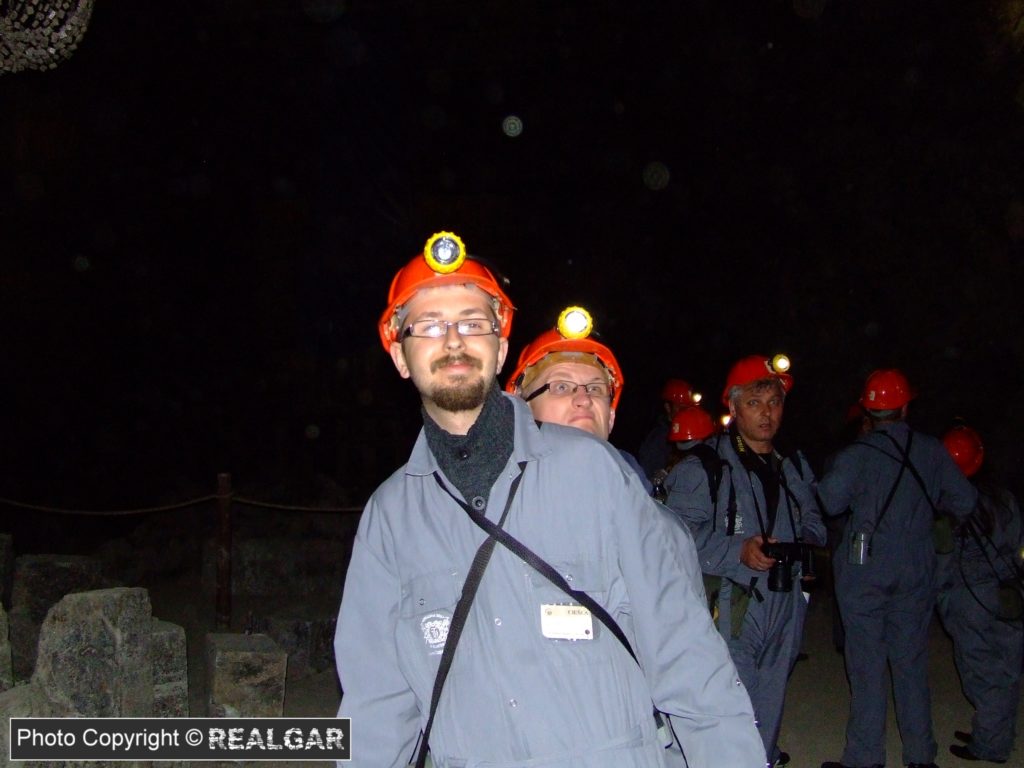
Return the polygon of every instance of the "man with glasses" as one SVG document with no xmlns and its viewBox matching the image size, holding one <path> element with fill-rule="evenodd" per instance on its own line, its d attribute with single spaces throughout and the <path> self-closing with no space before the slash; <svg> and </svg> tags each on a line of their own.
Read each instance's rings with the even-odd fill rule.
<svg viewBox="0 0 1024 768">
<path fill-rule="evenodd" d="M 506 354 L 514 307 L 493 272 L 467 256 L 460 239 L 441 232 L 395 276 L 378 330 L 400 376 L 411 379 L 420 394 L 424 426 L 408 462 L 379 487 L 367 504 L 356 535 L 337 624 L 335 654 L 343 693 L 339 715 L 351 718 L 352 764 L 377 767 L 425 763 L 427 744 L 436 768 L 472 765 L 614 768 L 656 768 L 667 764 L 653 708 L 670 713 L 690 766 L 760 768 L 765 759 L 747 694 L 705 608 L 692 538 L 642 488 L 608 443 L 557 425 L 538 425 L 525 403 L 499 391 L 495 382 Z"/>
<path fill-rule="evenodd" d="M 562 311 L 555 328 L 542 333 L 522 351 L 517 367 L 507 383 L 506 391 L 522 396 L 537 420 L 580 428 L 604 440 L 609 438 L 624 383 L 621 369 L 610 348 L 594 339 L 592 318 L 584 308 L 573 306 Z M 623 458 L 634 470 L 648 494 L 652 492 L 652 486 L 636 459 L 628 452 L 618 449 Z"/>
</svg>

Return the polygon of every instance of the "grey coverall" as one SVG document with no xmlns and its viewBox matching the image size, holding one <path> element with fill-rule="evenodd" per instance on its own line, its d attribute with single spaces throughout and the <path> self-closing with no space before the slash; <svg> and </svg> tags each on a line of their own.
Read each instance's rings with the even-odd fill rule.
<svg viewBox="0 0 1024 768">
<path fill-rule="evenodd" d="M 747 694 L 707 611 L 692 537 L 647 493 L 610 444 L 578 429 L 546 424 L 539 430 L 528 407 L 515 397 L 514 450 L 482 511 L 498 521 L 521 462 L 525 472 L 503 527 L 553 566 L 574 586 L 587 592 L 613 616 L 629 640 L 643 669 L 595 617 L 592 640 L 552 639 L 544 629 L 543 607 L 570 604 L 568 596 L 499 544 L 483 576 L 443 690 L 429 743 L 436 768 L 509 767 L 661 768 L 668 752 L 658 741 L 651 705 L 669 714 L 690 766 L 760 768 L 766 761 Z M 440 470 L 421 432 L 408 462 L 372 495 L 361 519 L 344 588 L 334 645 L 343 695 L 338 716 L 352 718 L 352 765 L 405 766 L 426 721 L 433 684 L 451 618 L 470 564 L 485 535 L 434 479 Z"/>
<path fill-rule="evenodd" d="M 694 535 L 703 572 L 723 579 L 718 601 L 720 631 L 727 638 L 731 655 L 750 694 L 763 743 L 771 762 L 779 757 L 777 742 L 782 718 L 787 681 L 800 648 L 807 603 L 800 588 L 799 565 L 793 568 L 793 589 L 789 592 L 772 592 L 767 589 L 767 573 L 750 569 L 739 561 L 743 541 L 761 533 L 758 511 L 768 528 L 767 504 L 760 478 L 744 467 L 734 446 L 736 437 L 727 434 L 710 441 L 725 462 L 715 505 L 711 498 L 707 473 L 699 459 L 690 455 L 674 467 L 664 483 L 668 492 L 667 505 L 687 523 Z M 805 458 L 798 453 L 796 462 L 787 456 L 781 463 L 782 488 L 769 536 L 783 542 L 795 542 L 798 533 L 804 542 L 823 546 L 826 533 L 813 493 L 814 475 Z M 734 635 L 732 610 L 734 605 L 746 605 L 746 612 Z M 749 599 L 738 600 L 754 586 Z"/>
<path fill-rule="evenodd" d="M 927 676 L 928 627 L 932 615 L 936 558 L 933 537 L 933 507 L 963 518 L 973 509 L 978 494 L 937 439 L 915 432 L 909 458 L 925 484 L 930 502 L 909 470 L 905 470 L 896 485 L 903 459 L 888 435 L 905 449 L 911 429 L 903 422 L 883 423 L 841 451 L 818 485 L 818 493 L 827 514 L 836 515 L 851 510 L 845 533 L 833 559 L 836 594 L 845 629 L 845 659 L 852 696 L 842 763 L 853 767 L 885 763 L 885 727 L 888 696 L 885 687 L 886 662 L 890 667 L 895 705 L 903 744 L 903 764 L 933 762 L 936 753 Z M 849 536 L 858 532 L 870 535 L 871 553 L 864 565 L 849 564 Z M 880 522 L 885 501 L 895 484 L 896 491 Z"/>
<path fill-rule="evenodd" d="M 968 747 L 974 755 L 987 760 L 1007 760 L 1013 748 L 1019 697 L 1024 637 L 1021 620 L 1000 606 L 1000 581 L 1019 579 L 1015 566 L 1024 537 L 1019 506 L 1013 495 L 1004 489 L 980 485 L 978 506 L 981 514 L 989 520 L 988 526 L 972 522 L 978 537 L 968 534 L 958 539 L 953 554 L 939 556 L 937 609 L 944 625 L 953 640 L 955 660 L 965 695 L 975 709 L 972 721 L 972 739 Z"/>
</svg>

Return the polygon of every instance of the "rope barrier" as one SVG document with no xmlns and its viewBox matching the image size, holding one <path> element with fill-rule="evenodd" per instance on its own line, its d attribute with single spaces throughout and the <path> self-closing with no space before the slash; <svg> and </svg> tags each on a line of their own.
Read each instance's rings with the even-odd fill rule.
<svg viewBox="0 0 1024 768">
<path fill-rule="evenodd" d="M 221 498 L 217 493 L 167 505 L 151 507 L 119 510 L 85 510 L 69 509 L 36 505 L 0 497 L 0 504 L 29 510 L 76 516 L 127 516 L 172 510 L 192 506 Z M 278 504 L 228 494 L 228 498 L 237 503 L 255 507 L 293 511 L 324 512 L 349 514 L 362 512 L 362 507 L 319 507 Z"/>
<path fill-rule="evenodd" d="M 233 501 L 238 503 L 256 507 L 284 510 L 297 511 L 324 512 L 355 513 L 361 513 L 364 507 L 318 507 L 278 504 L 250 499 L 245 497 L 233 496 Z"/>
<path fill-rule="evenodd" d="M 215 493 L 210 495 L 168 505 L 144 508 L 117 510 L 79 510 L 50 507 L 30 504 L 0 497 L 0 503 L 19 508 L 60 514 L 84 516 L 125 516 L 177 509 L 202 503 L 219 498 Z"/>
</svg>

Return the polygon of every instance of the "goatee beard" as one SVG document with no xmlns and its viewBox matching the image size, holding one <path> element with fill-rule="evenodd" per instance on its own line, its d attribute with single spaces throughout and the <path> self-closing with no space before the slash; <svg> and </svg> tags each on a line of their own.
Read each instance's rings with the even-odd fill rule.
<svg viewBox="0 0 1024 768">
<path fill-rule="evenodd" d="M 482 406 L 486 398 L 488 382 L 482 377 L 469 384 L 439 387 L 435 388 L 431 393 L 430 398 L 437 406 L 443 410 L 454 413 L 474 410 Z"/>
</svg>

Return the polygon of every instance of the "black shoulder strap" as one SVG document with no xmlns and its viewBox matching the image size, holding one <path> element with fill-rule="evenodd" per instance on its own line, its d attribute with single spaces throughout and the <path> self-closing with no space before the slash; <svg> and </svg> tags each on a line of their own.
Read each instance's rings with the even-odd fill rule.
<svg viewBox="0 0 1024 768">
<path fill-rule="evenodd" d="M 728 462 L 722 458 L 718 451 L 723 436 L 719 434 L 716 438 L 714 447 L 703 442 L 694 448 L 702 448 L 701 452 L 696 454 L 703 466 L 707 475 L 712 505 L 712 531 L 717 530 L 718 493 L 720 488 L 725 468 L 729 466 Z M 731 536 L 735 534 L 735 526 L 737 511 L 736 496 L 730 468 L 729 487 L 729 493 L 727 501 L 727 508 L 726 535 Z"/>
<path fill-rule="evenodd" d="M 914 433 L 911 431 L 908 435 L 907 443 L 905 448 L 901 447 L 897 441 L 892 436 L 887 433 L 882 433 L 888 437 L 901 452 L 904 458 L 905 465 L 918 484 L 925 498 L 932 510 L 934 518 L 938 518 L 940 513 L 935 503 L 929 493 L 926 485 L 919 472 L 913 464 L 910 458 L 910 449 Z"/>
<path fill-rule="evenodd" d="M 442 689 L 450 668 L 456 647 L 481 579 L 496 542 L 500 543 L 580 604 L 589 609 L 615 636 L 638 665 L 639 661 L 624 633 L 612 616 L 586 593 L 572 588 L 553 567 L 501 527 L 507 516 L 527 462 L 519 462 L 520 472 L 513 482 L 506 505 L 497 525 L 453 494 L 436 471 L 433 476 L 438 485 L 459 504 L 472 521 L 489 534 L 477 552 L 463 588 L 462 594 L 454 612 L 433 689 L 428 720 L 420 739 L 415 768 L 424 768 L 428 747 L 429 735 Z M 655 719 L 661 724 L 660 715 L 655 709 Z"/>
<path fill-rule="evenodd" d="M 585 592 L 573 589 L 553 567 L 517 539 L 468 505 L 456 499 L 467 513 L 471 520 L 506 548 L 541 574 L 562 591 L 588 609 L 611 631 L 624 647 L 632 658 L 639 663 L 626 636 L 612 616 L 599 604 Z M 440 478 L 435 472 L 435 479 L 445 488 Z"/>
<path fill-rule="evenodd" d="M 451 620 L 437 674 L 434 682 L 428 719 L 420 738 L 416 761 L 416 768 L 424 768 L 429 744 L 429 737 L 443 687 L 450 670 L 455 651 L 484 572 L 494 550 L 496 542 L 493 537 L 488 537 L 481 545 L 475 555 Z M 526 462 L 520 462 L 518 474 L 511 484 L 505 507 L 499 521 L 499 526 L 503 524 L 510 509 L 522 478 Z M 434 477 L 444 490 L 463 505 L 447 488 L 435 471 Z M 469 509 L 468 504 L 463 507 Z"/>
<path fill-rule="evenodd" d="M 710 495 L 713 505 L 717 503 L 717 497 L 723 473 L 723 461 L 713 447 L 705 443 L 698 443 L 687 451 L 699 459 L 707 476 Z"/>
</svg>

